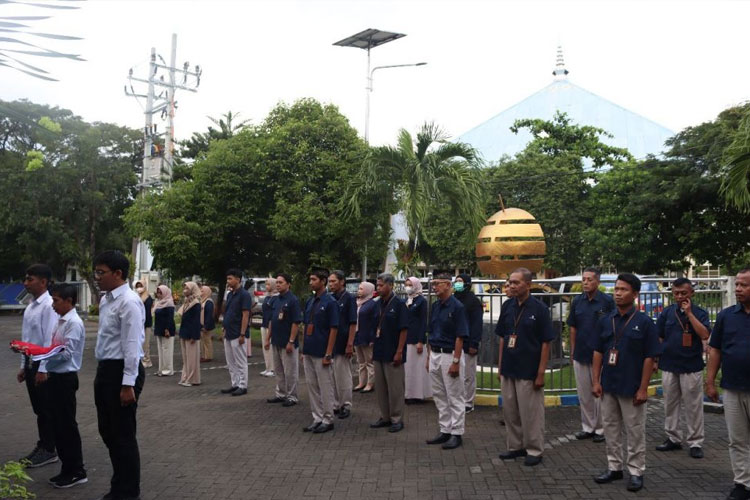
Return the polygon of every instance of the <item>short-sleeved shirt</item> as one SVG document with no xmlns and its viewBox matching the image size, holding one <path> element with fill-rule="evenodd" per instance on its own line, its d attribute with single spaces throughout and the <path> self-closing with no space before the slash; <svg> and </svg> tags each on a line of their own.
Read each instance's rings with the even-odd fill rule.
<svg viewBox="0 0 750 500">
<path fill-rule="evenodd" d="M 576 328 L 576 339 L 573 359 L 579 363 L 588 364 L 592 363 L 594 349 L 598 343 L 598 322 L 616 308 L 611 296 L 597 290 L 593 298 L 589 299 L 588 295 L 584 292 L 574 298 L 572 302 L 567 320 L 568 325 Z"/>
<path fill-rule="evenodd" d="M 520 306 L 517 299 L 508 300 L 503 304 L 495 331 L 496 335 L 503 337 L 504 341 L 501 364 L 501 374 L 506 377 L 517 379 L 532 380 L 536 379 L 541 358 L 542 347 L 544 343 L 552 342 L 556 336 L 553 330 L 549 311 L 546 305 L 533 296 L 529 296 Z M 510 337 L 515 334 L 515 346 L 511 347 Z"/>
<path fill-rule="evenodd" d="M 439 300 L 435 301 L 432 305 L 430 317 L 429 340 L 429 345 L 443 349 L 454 349 L 456 338 L 461 337 L 466 341 L 468 337 L 469 333 L 468 325 L 464 307 L 462 303 L 452 295 L 443 301 Z M 461 353 L 453 353 L 458 356 Z"/>
<path fill-rule="evenodd" d="M 339 327 L 339 308 L 338 304 L 331 294 L 326 292 L 318 297 L 311 297 L 307 302 L 304 315 L 304 323 L 303 332 L 304 336 L 303 353 L 315 357 L 322 358 L 325 356 L 330 334 L 330 329 Z M 308 335 L 308 324 L 313 326 L 311 333 Z"/>
<path fill-rule="evenodd" d="M 644 363 L 646 358 L 659 356 L 661 349 L 658 339 L 658 335 L 653 320 L 643 312 L 637 311 L 634 306 L 623 316 L 616 309 L 599 321 L 599 343 L 595 350 L 603 354 L 601 378 L 601 384 L 604 392 L 626 397 L 633 397 L 640 387 Z M 610 349 L 617 349 L 617 363 L 613 366 L 609 364 Z M 615 332 L 613 328 L 613 320 L 619 339 L 615 344 Z"/>
<path fill-rule="evenodd" d="M 408 328 L 408 311 L 406 307 L 405 302 L 393 294 L 386 300 L 382 296 L 378 301 L 378 311 L 376 331 L 373 348 L 373 361 L 392 362 L 393 358 L 397 352 L 401 331 Z M 402 363 L 406 363 L 406 351 L 405 344 L 402 353 Z M 379 328 L 379 336 L 377 332 Z"/>
<path fill-rule="evenodd" d="M 274 303 L 277 299 L 278 295 L 267 295 L 262 304 L 262 321 L 261 326 L 264 328 L 268 328 L 269 323 L 272 317 L 273 311 Z"/>
<path fill-rule="evenodd" d="M 744 311 L 742 304 L 737 304 L 722 310 L 718 316 L 709 340 L 709 346 L 721 351 L 721 361 L 722 375 L 720 386 L 724 389 L 746 392 L 750 391 L 750 314 Z"/>
<path fill-rule="evenodd" d="M 413 300 L 411 304 L 407 305 L 408 315 L 408 326 L 406 344 L 426 343 L 427 315 L 427 300 L 421 295 L 417 295 Z"/>
<path fill-rule="evenodd" d="M 244 332 L 240 332 L 242 320 L 242 315 L 243 311 L 250 311 L 252 307 L 252 299 L 248 291 L 243 288 L 241 288 L 228 294 L 226 301 L 223 323 L 224 333 L 225 340 L 233 340 L 238 338 Z M 251 324 L 248 318 L 248 327 Z"/>
<path fill-rule="evenodd" d="M 687 316 L 677 304 L 672 304 L 663 310 L 656 321 L 657 334 L 662 340 L 662 351 L 659 361 L 659 369 L 675 373 L 691 373 L 702 371 L 704 366 L 702 340 L 695 331 Z M 693 314 L 710 332 L 710 322 L 708 314 L 705 310 L 695 305 L 691 305 Z M 687 328 L 691 336 L 690 347 L 683 347 L 683 328 Z"/>
<path fill-rule="evenodd" d="M 339 306 L 339 325 L 340 329 L 338 333 L 334 347 L 334 355 L 345 355 L 349 334 L 349 326 L 357 323 L 357 308 L 355 300 L 353 296 L 344 289 L 338 294 L 332 294 Z"/>
<path fill-rule="evenodd" d="M 358 315 L 357 332 L 355 336 L 355 346 L 368 345 L 374 343 L 375 335 L 379 313 L 379 305 L 377 300 L 372 299 L 362 303 L 358 310 Z"/>
<path fill-rule="evenodd" d="M 290 339 L 292 326 L 301 322 L 303 319 L 301 307 L 297 298 L 292 292 L 288 291 L 275 297 L 270 323 L 271 329 L 271 343 L 278 348 L 286 347 Z M 294 348 L 298 347 L 299 341 L 299 333 L 294 342 Z"/>
</svg>

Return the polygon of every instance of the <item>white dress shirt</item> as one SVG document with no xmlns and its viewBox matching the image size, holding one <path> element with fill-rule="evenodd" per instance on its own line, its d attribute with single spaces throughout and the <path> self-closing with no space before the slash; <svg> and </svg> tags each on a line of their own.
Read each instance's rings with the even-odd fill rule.
<svg viewBox="0 0 750 500">
<path fill-rule="evenodd" d="M 96 360 L 124 360 L 124 367 L 122 385 L 129 386 L 134 386 L 138 371 L 138 367 L 143 354 L 142 345 L 145 338 L 145 308 L 140 297 L 126 283 L 107 293 L 101 300 L 99 306 L 99 326 L 95 351 Z"/>
<path fill-rule="evenodd" d="M 22 341 L 45 347 L 51 346 L 52 337 L 53 333 L 57 326 L 58 316 L 52 307 L 52 298 L 46 290 L 44 293 L 32 301 L 24 310 L 22 326 Z M 39 367 L 39 372 L 46 372 L 46 361 L 41 361 Z M 22 356 L 21 365 L 22 369 L 25 364 L 25 356 Z"/>
<path fill-rule="evenodd" d="M 59 319 L 57 328 L 53 334 L 52 343 L 64 345 L 65 349 L 53 357 L 48 358 L 46 364 L 46 370 L 50 373 L 59 373 L 76 372 L 80 370 L 81 366 L 85 340 L 85 330 L 83 322 L 80 318 L 75 309 L 72 309 Z"/>
</svg>

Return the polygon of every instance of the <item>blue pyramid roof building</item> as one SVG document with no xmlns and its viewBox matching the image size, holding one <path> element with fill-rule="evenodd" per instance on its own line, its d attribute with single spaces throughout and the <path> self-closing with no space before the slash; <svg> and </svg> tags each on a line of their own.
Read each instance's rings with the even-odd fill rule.
<svg viewBox="0 0 750 500">
<path fill-rule="evenodd" d="M 625 148 L 638 160 L 649 154 L 659 155 L 665 148 L 664 143 L 674 132 L 646 118 L 586 90 L 570 82 L 567 78 L 568 71 L 564 67 L 561 51 L 558 47 L 557 66 L 554 72 L 555 80 L 551 84 L 525 99 L 458 137 L 457 140 L 471 145 L 479 151 L 486 162 L 495 162 L 505 155 L 513 156 L 523 150 L 533 137 L 527 130 L 520 130 L 517 135 L 511 132 L 510 128 L 517 119 L 535 119 L 552 120 L 556 111 L 564 112 L 576 125 L 587 125 L 600 128 L 612 134 L 614 138 L 602 137 L 602 142 L 613 146 Z"/>
</svg>

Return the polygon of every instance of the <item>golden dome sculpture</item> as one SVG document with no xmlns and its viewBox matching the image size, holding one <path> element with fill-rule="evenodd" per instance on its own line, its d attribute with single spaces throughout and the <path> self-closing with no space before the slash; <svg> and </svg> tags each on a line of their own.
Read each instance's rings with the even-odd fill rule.
<svg viewBox="0 0 750 500">
<path fill-rule="evenodd" d="M 524 210 L 516 208 L 503 208 L 489 217 L 486 224 L 478 234 L 476 248 L 477 263 L 483 275 L 491 275 L 500 278 L 505 278 L 514 270 L 520 267 L 528 268 L 532 273 L 540 274 L 546 252 L 546 246 L 542 229 L 533 216 Z"/>
</svg>

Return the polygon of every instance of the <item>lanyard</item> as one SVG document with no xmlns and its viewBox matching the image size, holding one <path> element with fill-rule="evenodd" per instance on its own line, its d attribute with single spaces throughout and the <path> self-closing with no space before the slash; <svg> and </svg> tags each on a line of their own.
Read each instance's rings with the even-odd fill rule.
<svg viewBox="0 0 750 500">
<path fill-rule="evenodd" d="M 383 305 L 381 309 L 379 321 L 377 331 L 380 332 L 387 308 L 393 298 L 394 294 L 392 293 L 389 298 L 387 302 Z"/>
<path fill-rule="evenodd" d="M 614 346 L 616 347 L 620 338 L 621 338 L 624 332 L 628 325 L 635 315 L 635 311 L 633 311 L 628 319 L 618 334 L 615 325 L 615 319 L 613 315 L 612 320 L 612 327 L 614 334 Z"/>
<path fill-rule="evenodd" d="M 519 315 L 516 315 L 514 319 L 513 334 L 516 334 L 517 325 L 518 325 L 522 316 L 523 312 L 525 308 L 525 304 L 523 304 L 518 314 Z"/>
<path fill-rule="evenodd" d="M 309 322 L 309 325 L 314 325 L 314 318 L 317 311 L 316 300 L 319 304 L 319 302 L 322 296 L 318 297 L 316 296 L 313 300 L 312 305 L 312 309 Z"/>
<path fill-rule="evenodd" d="M 678 312 L 678 308 L 675 308 L 675 316 L 677 319 L 678 323 L 679 323 L 684 334 L 689 334 L 689 322 L 684 324 L 683 323 L 680 318 Z"/>
</svg>

